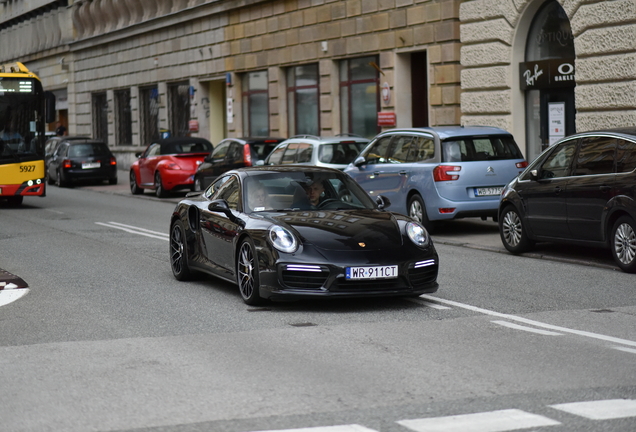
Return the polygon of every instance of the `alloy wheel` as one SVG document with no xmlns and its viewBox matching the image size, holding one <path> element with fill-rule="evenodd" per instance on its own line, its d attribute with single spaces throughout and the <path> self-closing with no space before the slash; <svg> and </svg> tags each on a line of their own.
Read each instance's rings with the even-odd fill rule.
<svg viewBox="0 0 636 432">
<path fill-rule="evenodd" d="M 521 221 L 518 214 L 514 211 L 510 211 L 505 214 L 502 223 L 502 228 L 503 236 L 507 244 L 513 247 L 515 247 L 520 243 L 522 234 L 522 226 Z"/>
<path fill-rule="evenodd" d="M 423 213 L 423 209 L 421 203 L 417 200 L 413 200 L 410 206 L 409 211 L 409 216 L 413 219 L 419 222 L 423 221 L 422 217 Z"/>
<path fill-rule="evenodd" d="M 239 254 L 238 270 L 239 288 L 244 299 L 251 298 L 255 288 L 254 265 L 254 256 L 250 244 L 246 242 L 242 244 Z"/>
<path fill-rule="evenodd" d="M 183 274 L 184 266 L 184 250 L 185 246 L 182 232 L 178 224 L 174 224 L 172 230 L 170 241 L 171 255 L 171 263 L 173 270 L 175 274 Z"/>
<path fill-rule="evenodd" d="M 618 260 L 623 264 L 628 265 L 632 263 L 636 257 L 636 234 L 632 226 L 627 223 L 622 223 L 617 228 L 615 232 L 614 243 L 615 253 Z"/>
</svg>

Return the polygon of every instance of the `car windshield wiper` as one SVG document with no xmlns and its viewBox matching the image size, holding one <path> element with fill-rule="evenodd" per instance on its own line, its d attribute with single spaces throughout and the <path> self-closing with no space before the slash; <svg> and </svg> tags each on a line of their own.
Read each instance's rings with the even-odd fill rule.
<svg viewBox="0 0 636 432">
<path fill-rule="evenodd" d="M 20 158 L 18 154 L 9 146 L 7 142 L 1 139 L 0 140 L 0 144 L 4 144 L 5 145 L 1 146 L 3 149 L 3 154 L 7 153 L 8 156 L 12 156 L 15 161 L 20 162 Z"/>
</svg>

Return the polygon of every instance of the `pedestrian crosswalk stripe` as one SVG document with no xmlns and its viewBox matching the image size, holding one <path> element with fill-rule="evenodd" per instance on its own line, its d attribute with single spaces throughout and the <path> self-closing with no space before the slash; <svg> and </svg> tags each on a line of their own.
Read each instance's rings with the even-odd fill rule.
<svg viewBox="0 0 636 432">
<path fill-rule="evenodd" d="M 632 417 L 636 417 L 636 400 L 624 399 L 592 401 L 550 405 L 550 407 L 576 415 L 594 420 L 603 420 Z"/>
<path fill-rule="evenodd" d="M 517 409 L 509 409 L 496 411 L 468 414 L 445 417 L 427 418 L 397 421 L 397 423 L 407 428 L 417 432 L 499 432 L 510 431 L 534 427 L 560 425 L 558 421 L 542 416 L 525 412 Z"/>
<path fill-rule="evenodd" d="M 260 432 L 379 432 L 356 424 L 351 424 L 349 425 L 341 425 L 331 426 L 317 427 L 313 427 L 294 429 L 277 430 L 257 431 Z"/>
</svg>

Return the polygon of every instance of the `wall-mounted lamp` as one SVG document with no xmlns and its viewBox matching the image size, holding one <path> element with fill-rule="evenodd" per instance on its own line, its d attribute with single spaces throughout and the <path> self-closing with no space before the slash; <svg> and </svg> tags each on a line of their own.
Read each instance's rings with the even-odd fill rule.
<svg viewBox="0 0 636 432">
<path fill-rule="evenodd" d="M 326 41 L 322 41 L 321 44 L 321 48 L 322 52 L 327 52 L 328 50 L 328 42 Z"/>
</svg>

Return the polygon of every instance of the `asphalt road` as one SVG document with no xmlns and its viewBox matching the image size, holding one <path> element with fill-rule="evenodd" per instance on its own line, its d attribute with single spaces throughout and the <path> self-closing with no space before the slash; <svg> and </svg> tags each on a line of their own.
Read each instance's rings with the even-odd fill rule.
<svg viewBox="0 0 636 432">
<path fill-rule="evenodd" d="M 501 249 L 493 222 L 465 221 L 443 227 L 434 235 L 441 261 L 438 293 L 417 299 L 389 299 L 280 303 L 255 308 L 244 305 L 234 285 L 207 278 L 187 283 L 175 282 L 168 265 L 167 218 L 179 196 L 160 201 L 150 194 L 133 198 L 125 185 L 51 189 L 47 198 L 26 200 L 22 209 L 0 208 L 0 265 L 28 282 L 28 294 L 0 308 L 0 431 L 137 431 L 156 432 L 298 430 L 309 432 L 501 431 L 522 429 L 536 431 L 636 431 L 636 304 L 634 276 L 616 271 L 599 250 L 582 257 L 546 248 L 535 256 L 512 256 Z"/>
</svg>

